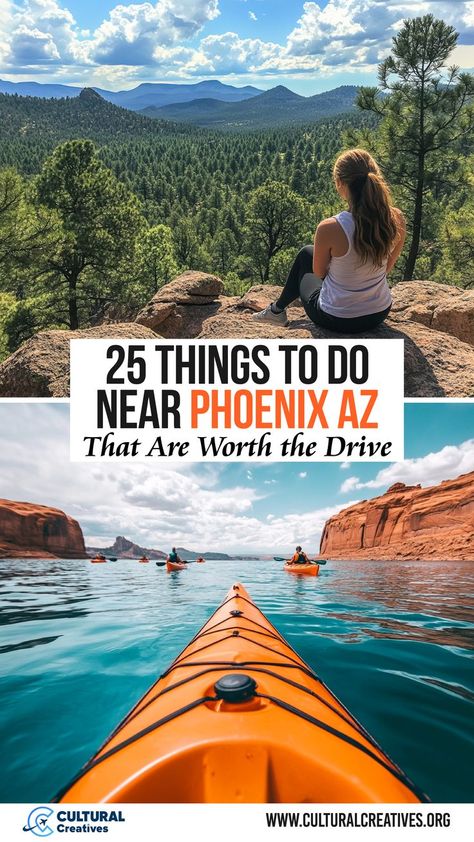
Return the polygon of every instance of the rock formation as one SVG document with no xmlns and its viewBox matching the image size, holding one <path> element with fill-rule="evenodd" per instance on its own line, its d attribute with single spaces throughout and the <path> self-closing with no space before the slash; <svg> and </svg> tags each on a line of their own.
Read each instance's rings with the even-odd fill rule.
<svg viewBox="0 0 474 842">
<path fill-rule="evenodd" d="M 58 509 L 41 505 L 0 499 L 0 557 L 63 558 L 87 558 L 82 531 L 78 522 Z"/>
<path fill-rule="evenodd" d="M 122 536 L 117 536 L 112 546 L 105 548 L 91 547 L 87 547 L 87 551 L 91 554 L 100 552 L 107 556 L 122 558 L 129 558 L 136 559 L 145 556 L 151 559 L 166 559 L 166 553 L 160 550 L 145 548 L 134 543 Z"/>
<path fill-rule="evenodd" d="M 224 285 L 218 277 L 201 272 L 189 271 L 162 287 L 138 315 L 135 323 L 104 324 L 99 327 L 77 332 L 48 331 L 39 334 L 26 342 L 11 356 L 0 365 L 0 397 L 50 396 L 67 397 L 69 387 L 69 341 L 71 337 L 152 338 L 158 335 L 167 338 L 204 338 L 209 339 L 232 338 L 337 338 L 344 335 L 331 333 L 312 324 L 299 303 L 289 307 L 289 327 L 281 328 L 254 322 L 250 316 L 280 295 L 281 287 L 255 286 L 241 298 L 224 295 Z M 407 397 L 445 397 L 458 398 L 474 396 L 474 292 L 431 282 L 414 281 L 397 284 L 392 290 L 394 303 L 390 318 L 376 330 L 358 335 L 362 338 L 404 339 L 405 348 L 405 391 Z"/>
<path fill-rule="evenodd" d="M 197 271 L 187 271 L 162 287 L 148 304 L 138 314 L 136 322 L 160 333 L 161 336 L 168 338 L 194 338 L 199 335 L 206 321 L 228 307 L 230 303 L 239 302 L 239 298 L 229 298 L 224 295 L 224 284 L 218 277 Z"/>
<path fill-rule="evenodd" d="M 434 330 L 449 334 L 468 344 L 474 346 L 474 291 L 463 291 L 456 287 L 430 282 L 422 282 L 408 283 L 399 283 L 394 290 L 394 305 L 391 313 L 397 317 L 422 324 Z"/>
<path fill-rule="evenodd" d="M 112 546 L 106 548 L 92 547 L 86 547 L 88 554 L 94 555 L 99 552 L 107 556 L 126 559 L 129 558 L 134 559 L 139 558 L 144 555 L 151 559 L 166 559 L 168 553 L 158 549 L 153 549 L 145 548 L 129 540 L 122 536 L 117 536 Z M 248 556 L 231 556 L 222 552 L 198 552 L 181 547 L 177 547 L 177 552 L 180 557 L 186 560 L 194 560 L 202 556 L 208 560 L 218 559 L 219 560 L 229 560 L 233 558 L 240 558 L 253 559 L 256 557 Z"/>
<path fill-rule="evenodd" d="M 384 494 L 368 501 L 364 500 L 341 511 L 326 522 L 321 540 L 320 552 L 322 557 L 337 559 L 397 560 L 402 559 L 427 560 L 474 560 L 474 471 L 453 480 L 448 480 L 434 487 L 408 486 L 397 482 Z"/>
<path fill-rule="evenodd" d="M 69 344 L 71 339 L 92 339 L 96 338 L 139 339 L 156 338 L 156 334 L 144 327 L 133 323 L 103 325 L 89 329 L 74 331 L 51 330 L 38 333 L 21 345 L 19 349 L 0 365 L 0 397 L 67 397 L 69 393 Z"/>
</svg>

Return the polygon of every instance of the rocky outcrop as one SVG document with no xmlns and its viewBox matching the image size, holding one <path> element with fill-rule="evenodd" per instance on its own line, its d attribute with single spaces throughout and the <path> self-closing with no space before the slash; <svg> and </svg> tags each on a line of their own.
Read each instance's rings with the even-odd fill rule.
<svg viewBox="0 0 474 842">
<path fill-rule="evenodd" d="M 165 559 L 167 554 L 162 551 L 154 549 L 144 548 L 134 543 L 122 536 L 117 536 L 112 546 L 106 548 L 88 547 L 87 551 L 92 554 L 100 552 L 107 556 L 119 558 L 128 558 L 135 559 L 145 556 L 151 559 Z"/>
<path fill-rule="evenodd" d="M 394 316 L 422 324 L 434 330 L 449 334 L 468 344 L 474 346 L 474 291 L 463 291 L 456 287 L 430 282 L 407 282 L 396 285 L 394 292 L 394 305 L 392 311 Z"/>
<path fill-rule="evenodd" d="M 13 397 L 44 396 L 67 397 L 69 387 L 68 364 L 69 338 L 76 337 L 154 338 L 157 334 L 165 338 L 239 339 L 305 338 L 320 339 L 345 337 L 314 326 L 299 303 L 289 307 L 289 327 L 280 328 L 254 321 L 252 315 L 280 295 L 281 287 L 256 285 L 241 298 L 224 295 L 224 285 L 217 276 L 190 270 L 162 287 L 138 315 L 134 324 L 109 324 L 76 333 L 50 331 L 38 334 L 0 365 L 0 396 Z M 474 396 L 474 292 L 431 282 L 416 281 L 397 284 L 392 290 L 394 303 L 390 318 L 375 330 L 357 335 L 363 338 L 403 339 L 405 350 L 405 392 L 407 397 L 439 397 L 462 398 Z"/>
<path fill-rule="evenodd" d="M 65 397 L 69 395 L 69 348 L 71 339 L 93 338 L 127 339 L 125 338 L 139 339 L 156 338 L 156 333 L 144 327 L 133 323 L 110 324 L 84 330 L 72 331 L 55 330 L 40 332 L 21 345 L 19 349 L 0 365 L 0 397 Z"/>
<path fill-rule="evenodd" d="M 161 336 L 168 338 L 193 338 L 199 335 L 206 321 L 239 300 L 224 296 L 224 283 L 216 276 L 196 271 L 187 271 L 160 289 L 153 298 L 138 314 L 136 322 L 160 333 Z"/>
<path fill-rule="evenodd" d="M 105 548 L 91 547 L 87 547 L 87 551 L 91 554 L 101 553 L 107 556 L 126 559 L 136 559 L 145 556 L 151 559 L 163 559 L 167 558 L 167 553 L 161 550 L 144 548 L 136 544 L 122 536 L 117 536 L 112 546 Z M 248 556 L 231 556 L 221 552 L 198 552 L 181 547 L 177 547 L 177 553 L 182 559 L 189 560 L 194 560 L 200 557 L 211 560 L 251 559 L 255 561 L 256 557 Z"/>
<path fill-rule="evenodd" d="M 0 557 L 68 558 L 87 558 L 82 531 L 78 522 L 58 509 L 41 505 L 0 499 Z"/>
<path fill-rule="evenodd" d="M 403 339 L 405 351 L 405 396 L 410 397 L 472 397 L 474 393 L 474 347 L 456 337 L 405 318 L 394 306 L 394 312 L 387 321 L 377 329 L 356 335 L 361 338 Z M 327 339 L 347 336 L 334 333 L 314 325 L 308 318 L 299 302 L 288 309 L 289 326 L 281 328 L 256 322 L 251 318 L 253 313 L 262 309 L 279 295 L 281 288 L 265 285 L 254 287 L 236 303 L 230 304 L 225 310 L 207 319 L 200 334 L 199 338 L 320 338 Z M 391 292 L 396 303 L 399 287 L 406 296 L 404 288 L 416 288 L 421 282 L 398 284 Z M 472 297 L 474 305 L 474 293 L 470 293 Z M 461 290 L 455 291 L 462 296 Z"/>
<path fill-rule="evenodd" d="M 474 471 L 453 480 L 448 480 L 435 487 L 407 486 L 402 483 L 395 484 L 384 494 L 371 500 L 360 502 L 341 511 L 326 522 L 323 532 L 320 549 L 321 556 L 336 559 L 396 560 L 401 559 L 426 560 L 474 560 Z"/>
</svg>

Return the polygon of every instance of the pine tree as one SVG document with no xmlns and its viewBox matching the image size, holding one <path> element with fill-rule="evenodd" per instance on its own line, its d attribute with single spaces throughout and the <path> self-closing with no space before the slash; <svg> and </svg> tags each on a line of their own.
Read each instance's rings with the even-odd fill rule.
<svg viewBox="0 0 474 842">
<path fill-rule="evenodd" d="M 110 293 L 110 279 L 116 278 L 123 263 L 133 259 L 136 238 L 144 223 L 136 197 L 128 191 L 102 163 L 92 141 L 76 140 L 59 145 L 45 163 L 36 183 L 38 203 L 57 213 L 60 230 L 60 240 L 54 254 L 48 259 L 47 266 L 51 285 L 66 288 L 69 327 L 76 330 L 80 325 L 80 284 L 84 283 L 84 298 L 91 297 L 103 306 Z M 101 280 L 102 288 L 96 297 L 91 272 Z"/>
<path fill-rule="evenodd" d="M 309 209 L 306 202 L 285 184 L 277 182 L 269 181 L 254 191 L 251 195 L 246 214 L 246 231 L 247 253 L 252 257 L 262 283 L 268 283 L 271 259 L 282 250 L 293 246 L 299 242 L 309 217 Z"/>
<path fill-rule="evenodd" d="M 167 226 L 161 224 L 147 229 L 138 237 L 136 255 L 138 280 L 146 297 L 155 294 L 160 286 L 170 281 L 177 273 L 178 269 L 174 254 L 174 243 L 171 229 Z"/>
<path fill-rule="evenodd" d="M 405 280 L 412 280 L 420 247 L 425 193 L 445 176 L 447 162 L 455 146 L 472 136 L 474 125 L 474 109 L 471 102 L 474 92 L 474 77 L 467 73 L 461 73 L 457 67 L 446 68 L 446 64 L 457 43 L 458 35 L 452 27 L 430 15 L 406 21 L 394 39 L 391 54 L 379 66 L 379 88 L 361 88 L 357 102 L 359 108 L 382 117 L 379 132 L 380 148 L 386 164 L 386 170 L 393 181 L 403 186 L 410 194 L 413 205 L 411 238 L 404 273 Z"/>
</svg>

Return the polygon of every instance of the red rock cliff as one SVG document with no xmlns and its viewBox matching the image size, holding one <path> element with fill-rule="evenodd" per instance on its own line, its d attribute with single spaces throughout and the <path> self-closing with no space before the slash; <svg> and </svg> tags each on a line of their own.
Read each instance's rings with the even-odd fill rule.
<svg viewBox="0 0 474 842">
<path fill-rule="evenodd" d="M 0 557 L 38 557 L 87 558 L 82 531 L 79 523 L 58 509 L 34 504 L 0 499 Z"/>
<path fill-rule="evenodd" d="M 384 494 L 371 500 L 361 502 L 341 511 L 326 522 L 321 541 L 320 555 L 340 559 L 367 559 L 474 560 L 474 471 L 457 479 L 443 482 L 437 486 L 424 488 L 397 483 Z"/>
</svg>

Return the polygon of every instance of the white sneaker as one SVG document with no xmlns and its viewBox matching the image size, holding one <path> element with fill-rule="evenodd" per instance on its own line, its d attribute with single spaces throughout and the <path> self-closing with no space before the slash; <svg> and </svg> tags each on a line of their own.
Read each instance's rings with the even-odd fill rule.
<svg viewBox="0 0 474 842">
<path fill-rule="evenodd" d="M 274 313 L 272 309 L 272 305 L 270 304 L 263 310 L 252 315 L 252 319 L 256 321 L 266 322 L 280 326 L 284 326 L 288 325 L 288 321 L 286 309 L 285 309 L 279 313 Z"/>
</svg>

